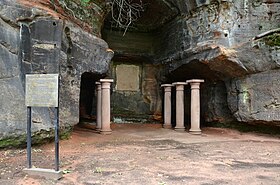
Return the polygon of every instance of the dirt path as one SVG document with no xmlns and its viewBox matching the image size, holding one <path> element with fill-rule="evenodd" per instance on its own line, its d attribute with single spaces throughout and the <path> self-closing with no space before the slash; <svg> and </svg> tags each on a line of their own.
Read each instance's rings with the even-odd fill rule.
<svg viewBox="0 0 280 185">
<path fill-rule="evenodd" d="M 26 151 L 18 149 L 0 150 L 0 184 L 6 185 L 13 184 L 39 184 L 46 185 L 53 184 L 70 185 L 85 184 L 83 185 L 113 184 L 134 185 L 139 184 L 166 185 L 197 184 L 202 185 L 235 184 L 253 184 L 276 185 L 280 185 L 280 139 L 276 138 L 251 134 L 242 134 L 236 131 L 225 129 L 206 128 L 201 136 L 196 136 L 185 133 L 179 133 L 172 130 L 161 129 L 159 125 L 146 125 L 113 125 L 114 134 L 105 136 L 96 133 L 92 130 L 88 129 L 78 128 L 73 132 L 71 139 L 62 141 L 60 147 L 61 170 L 68 172 L 61 180 L 55 181 L 39 178 L 34 178 L 26 176 L 22 171 L 26 164 Z M 53 168 L 54 158 L 53 143 L 38 147 L 33 147 L 33 165 L 37 167 L 46 168 Z"/>
</svg>

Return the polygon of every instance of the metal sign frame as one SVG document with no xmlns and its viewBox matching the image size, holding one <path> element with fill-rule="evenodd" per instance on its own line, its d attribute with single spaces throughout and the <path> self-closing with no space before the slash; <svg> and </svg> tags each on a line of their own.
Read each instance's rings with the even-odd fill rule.
<svg viewBox="0 0 280 185">
<path fill-rule="evenodd" d="M 60 82 L 59 78 L 59 74 L 26 74 L 26 93 L 27 119 L 27 156 L 28 168 L 32 168 L 32 154 L 31 150 L 32 140 L 31 134 L 32 118 L 32 106 L 39 107 L 54 107 L 55 109 L 54 123 L 55 131 L 55 171 L 59 171 L 59 86 Z M 32 94 L 40 95 L 33 100 Z M 44 102 L 40 102 L 40 98 L 44 98 Z M 51 97 L 47 100 L 45 99 Z"/>
</svg>

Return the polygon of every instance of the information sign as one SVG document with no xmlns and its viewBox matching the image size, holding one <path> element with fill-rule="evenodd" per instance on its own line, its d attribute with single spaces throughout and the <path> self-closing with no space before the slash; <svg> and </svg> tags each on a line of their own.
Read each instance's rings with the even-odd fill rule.
<svg viewBox="0 0 280 185">
<path fill-rule="evenodd" d="M 28 74 L 30 75 L 26 75 L 26 106 L 31 107 L 58 107 L 58 74 Z"/>
</svg>

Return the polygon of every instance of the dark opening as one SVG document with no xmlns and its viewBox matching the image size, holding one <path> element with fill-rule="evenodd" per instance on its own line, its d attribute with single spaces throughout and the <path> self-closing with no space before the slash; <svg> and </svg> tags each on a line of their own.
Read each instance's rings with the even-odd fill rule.
<svg viewBox="0 0 280 185">
<path fill-rule="evenodd" d="M 98 75 L 88 72 L 84 72 L 81 77 L 80 96 L 80 111 L 79 109 L 80 115 L 80 123 L 83 122 L 91 122 L 95 120 L 96 120 L 96 99 L 95 86 L 95 82 L 99 80 L 100 76 L 99 78 Z"/>
<path fill-rule="evenodd" d="M 227 102 L 227 98 L 226 87 L 220 76 L 217 72 L 211 70 L 207 65 L 202 63 L 198 61 L 194 61 L 183 65 L 174 71 L 170 73 L 167 77 L 168 81 L 165 83 L 180 82 L 185 82 L 190 79 L 203 79 L 206 81 L 200 84 L 200 118 L 202 127 L 208 125 L 209 122 L 213 122 L 217 121 L 221 122 L 225 122 L 232 119 L 228 106 Z M 191 96 L 191 90 L 189 84 L 185 86 L 184 97 L 184 113 L 185 125 L 186 129 L 190 129 Z M 176 120 L 176 91 L 174 86 L 172 89 L 172 125 L 175 126 Z"/>
</svg>

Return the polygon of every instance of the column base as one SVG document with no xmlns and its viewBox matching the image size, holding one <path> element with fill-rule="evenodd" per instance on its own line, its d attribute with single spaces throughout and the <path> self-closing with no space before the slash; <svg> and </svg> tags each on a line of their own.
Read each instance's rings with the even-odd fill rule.
<svg viewBox="0 0 280 185">
<path fill-rule="evenodd" d="M 185 127 L 175 127 L 175 129 L 174 130 L 178 132 L 185 132 Z"/>
<path fill-rule="evenodd" d="M 171 129 L 172 127 L 172 125 L 167 125 L 163 124 L 163 128 L 167 129 Z"/>
<path fill-rule="evenodd" d="M 62 178 L 63 176 L 63 172 L 61 171 L 56 171 L 52 169 L 33 168 L 26 168 L 22 170 L 24 171 L 22 172 L 24 172 L 29 175 L 32 176 L 38 176 L 43 177 L 47 179 L 58 180 Z"/>
<path fill-rule="evenodd" d="M 108 130 L 104 131 L 105 130 L 100 130 L 100 134 L 104 135 L 108 135 L 112 134 L 112 130 Z"/>
<path fill-rule="evenodd" d="M 199 129 L 190 129 L 189 132 L 190 134 L 195 135 L 201 135 L 201 130 Z"/>
</svg>

